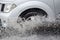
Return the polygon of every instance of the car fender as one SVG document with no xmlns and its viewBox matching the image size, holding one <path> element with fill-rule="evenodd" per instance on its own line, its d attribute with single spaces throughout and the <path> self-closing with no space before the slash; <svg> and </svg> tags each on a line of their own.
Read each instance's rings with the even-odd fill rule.
<svg viewBox="0 0 60 40">
<path fill-rule="evenodd" d="M 44 10 L 48 15 L 49 20 L 51 21 L 55 21 L 55 14 L 53 10 L 51 9 L 53 8 L 51 8 L 46 4 L 42 2 L 38 1 L 28 1 L 30 2 L 26 2 L 17 6 L 17 7 L 10 12 L 10 16 L 8 17 L 13 18 L 18 18 L 19 15 L 24 11 L 30 8 L 39 8 Z"/>
</svg>

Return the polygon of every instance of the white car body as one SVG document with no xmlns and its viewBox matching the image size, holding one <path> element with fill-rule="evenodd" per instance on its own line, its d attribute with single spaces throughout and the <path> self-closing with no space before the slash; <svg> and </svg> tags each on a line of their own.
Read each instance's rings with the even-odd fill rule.
<svg viewBox="0 0 60 40">
<path fill-rule="evenodd" d="M 12 10 L 11 11 L 7 13 L 3 12 L 0 12 L 0 16 L 1 22 L 3 27 L 6 27 L 13 24 L 17 21 L 18 16 L 24 11 L 30 8 L 35 8 L 33 7 L 39 8 L 43 10 L 47 13 L 49 17 L 48 17 L 50 22 L 55 21 L 60 12 L 60 7 L 59 3 L 60 5 L 60 0 L 0 0 L 0 3 L 3 4 L 10 4 L 8 3 L 12 4 L 16 4 L 18 6 Z"/>
</svg>

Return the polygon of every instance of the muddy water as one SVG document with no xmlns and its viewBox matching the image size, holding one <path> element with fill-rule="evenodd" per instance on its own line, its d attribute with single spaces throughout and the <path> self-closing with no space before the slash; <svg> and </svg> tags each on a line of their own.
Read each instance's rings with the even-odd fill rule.
<svg viewBox="0 0 60 40">
<path fill-rule="evenodd" d="M 45 16 L 39 16 L 37 15 L 37 16 L 32 16 L 32 17 L 30 17 L 25 20 L 25 19 L 21 20 L 21 18 L 20 17 L 18 21 L 20 26 L 18 26 L 18 28 L 20 27 L 20 28 L 22 28 L 23 30 L 31 30 L 31 29 L 34 29 L 35 27 L 38 28 L 38 27 L 42 27 L 44 24 L 46 27 L 47 25 L 49 26 L 51 23 L 47 20 L 47 18 L 45 18 Z M 47 20 L 47 21 L 46 21 Z"/>
<path fill-rule="evenodd" d="M 58 26 L 60 26 L 60 25 L 59 25 L 55 27 L 51 26 L 52 27 L 41 27 L 37 28 L 39 29 L 35 28 L 31 30 L 26 30 L 26 32 L 22 33 L 21 34 L 18 30 L 11 27 L 9 28 L 10 27 L 6 28 L 1 28 L 2 31 L 0 33 L 0 40 L 60 40 L 60 28 Z"/>
<path fill-rule="evenodd" d="M 23 31 L 19 30 L 18 31 L 19 27 L 17 28 L 9 27 L 5 28 L 1 27 L 0 30 L 0 39 L 5 40 L 59 40 L 60 38 L 59 39 L 60 35 L 60 26 L 59 28 L 60 24 L 58 22 L 54 23 L 48 22 L 47 23 L 45 17 L 36 16 L 31 18 L 33 19 L 31 20 L 27 20 L 29 19 L 22 21 L 22 19 L 19 23 L 21 27 L 22 26 Z M 42 24 L 43 24 L 43 25 L 42 26 Z"/>
</svg>

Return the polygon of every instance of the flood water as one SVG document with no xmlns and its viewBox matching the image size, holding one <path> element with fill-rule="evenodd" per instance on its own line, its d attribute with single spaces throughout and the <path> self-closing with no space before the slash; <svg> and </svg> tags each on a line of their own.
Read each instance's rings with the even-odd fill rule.
<svg viewBox="0 0 60 40">
<path fill-rule="evenodd" d="M 59 28 L 60 24 L 58 22 L 54 23 L 55 22 L 52 23 L 48 21 L 46 23 L 46 19 L 43 17 L 35 16 L 34 18 L 33 16 L 31 20 L 26 19 L 28 20 L 20 21 L 19 25 L 20 23 L 20 29 L 19 27 L 17 28 L 9 27 L 11 26 L 4 28 L 5 27 L 0 27 L 0 40 L 60 40 L 60 26 Z M 23 30 L 18 30 L 21 29 Z M 41 20 L 42 20 L 42 21 L 41 22 Z"/>
</svg>

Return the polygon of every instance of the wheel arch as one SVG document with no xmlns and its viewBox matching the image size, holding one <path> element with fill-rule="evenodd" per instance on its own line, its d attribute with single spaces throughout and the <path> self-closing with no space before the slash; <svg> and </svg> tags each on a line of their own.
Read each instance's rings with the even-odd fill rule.
<svg viewBox="0 0 60 40">
<path fill-rule="evenodd" d="M 14 13 L 11 13 L 10 17 L 17 17 L 24 11 L 30 8 L 39 8 L 43 10 L 47 13 L 49 17 L 48 17 L 50 21 L 55 21 L 55 14 L 53 10 L 46 4 L 42 2 L 38 1 L 31 1 L 21 4 L 12 11 Z"/>
</svg>

